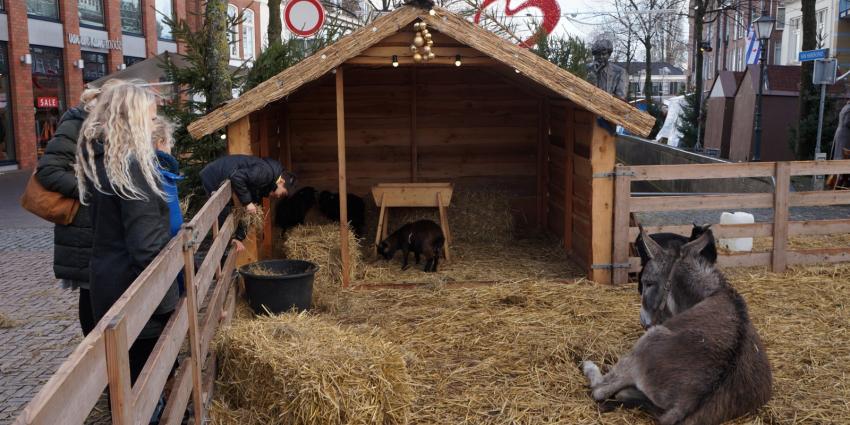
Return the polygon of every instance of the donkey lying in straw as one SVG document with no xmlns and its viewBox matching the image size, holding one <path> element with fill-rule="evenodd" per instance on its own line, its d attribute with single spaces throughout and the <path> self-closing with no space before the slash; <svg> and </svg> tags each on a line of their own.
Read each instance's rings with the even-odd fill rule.
<svg viewBox="0 0 850 425">
<path fill-rule="evenodd" d="M 745 301 L 728 283 L 723 275 L 699 253 L 714 239 L 710 229 L 698 238 L 679 247 L 664 248 L 641 229 L 641 240 L 650 258 L 643 271 L 640 320 L 647 331 L 637 342 L 630 353 L 622 357 L 608 374 L 602 375 L 597 365 L 590 361 L 582 362 L 582 368 L 589 381 L 593 398 L 599 402 L 610 399 L 627 406 L 644 408 L 656 417 L 661 424 L 717 424 L 752 412 L 767 402 L 771 396 L 772 377 L 770 367 L 761 341 L 749 318 Z"/>
</svg>

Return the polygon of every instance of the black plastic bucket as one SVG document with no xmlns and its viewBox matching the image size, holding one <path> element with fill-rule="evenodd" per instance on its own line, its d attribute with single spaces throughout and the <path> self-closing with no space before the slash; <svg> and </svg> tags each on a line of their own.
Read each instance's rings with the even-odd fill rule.
<svg viewBox="0 0 850 425">
<path fill-rule="evenodd" d="M 299 260 L 266 260 L 245 265 L 239 268 L 239 272 L 243 277 L 246 289 L 246 294 L 251 308 L 258 314 L 266 314 L 266 309 L 273 314 L 286 312 L 294 308 L 303 311 L 310 309 L 314 277 L 318 267 L 311 262 Z"/>
</svg>

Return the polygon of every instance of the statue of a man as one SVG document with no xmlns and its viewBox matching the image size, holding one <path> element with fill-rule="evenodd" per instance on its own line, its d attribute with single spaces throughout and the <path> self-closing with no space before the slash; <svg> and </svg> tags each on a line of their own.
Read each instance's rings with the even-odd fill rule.
<svg viewBox="0 0 850 425">
<path fill-rule="evenodd" d="M 594 61 L 588 64 L 588 81 L 605 91 L 621 99 L 626 99 L 628 80 L 628 75 L 625 69 L 609 62 L 610 57 L 613 51 L 613 44 L 610 40 L 604 39 L 599 39 L 593 43 L 591 51 L 594 57 Z"/>
</svg>

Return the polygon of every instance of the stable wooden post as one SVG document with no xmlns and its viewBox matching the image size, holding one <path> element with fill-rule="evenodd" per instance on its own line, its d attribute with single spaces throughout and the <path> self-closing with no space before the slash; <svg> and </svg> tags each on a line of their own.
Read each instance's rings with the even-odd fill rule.
<svg viewBox="0 0 850 425">
<path fill-rule="evenodd" d="M 129 367 L 129 360 L 126 322 L 122 313 L 109 322 L 104 330 L 104 343 L 106 351 L 106 364 L 108 376 L 108 385 L 113 425 L 133 425 L 133 400 L 131 386 L 131 375 Z"/>
<path fill-rule="evenodd" d="M 182 228 L 184 239 L 183 247 L 184 261 L 184 272 L 183 276 L 188 306 L 190 359 L 191 363 L 190 370 L 192 380 L 193 396 L 193 406 L 196 423 L 200 424 L 205 422 L 202 388 L 201 371 L 203 360 L 200 355 L 200 336 L 198 328 L 198 314 L 199 304 L 197 298 L 195 282 L 195 271 L 194 264 L 195 242 L 194 227 L 185 223 Z"/>
<path fill-rule="evenodd" d="M 592 240 L 591 245 L 589 278 L 597 283 L 610 284 L 612 280 L 613 223 L 614 179 L 609 175 L 604 174 L 614 171 L 616 159 L 616 150 L 613 132 L 601 127 L 598 119 L 594 121 L 590 151 L 592 176 L 591 193 L 591 230 Z"/>
<path fill-rule="evenodd" d="M 613 247 L 612 259 L 615 266 L 629 263 L 629 203 L 631 192 L 631 178 L 627 175 L 629 168 L 622 166 L 617 166 L 614 186 L 615 190 L 614 201 Z M 613 269 L 613 284 L 625 284 L 628 280 L 628 268 L 617 267 Z"/>
<path fill-rule="evenodd" d="M 788 219 L 789 213 L 790 171 L 790 164 L 787 162 L 775 162 L 775 181 L 773 231 L 772 272 L 784 272 L 787 264 Z"/>
<path fill-rule="evenodd" d="M 338 168 L 340 213 L 340 237 L 343 283 L 343 287 L 348 287 L 350 283 L 349 244 L 348 233 L 349 229 L 347 211 L 347 195 L 345 139 L 344 96 L 344 91 L 343 68 L 339 67 L 336 71 L 336 102 L 337 126 Z"/>
<path fill-rule="evenodd" d="M 229 154 L 239 154 L 252 155 L 254 154 L 251 148 L 251 137 L 250 114 L 227 126 L 227 145 Z M 238 254 L 237 261 L 237 267 L 257 261 L 259 257 L 258 240 L 257 233 L 248 228 L 248 234 L 246 238 L 243 242 L 246 250 Z M 238 206 L 238 203 L 233 204 Z"/>
</svg>

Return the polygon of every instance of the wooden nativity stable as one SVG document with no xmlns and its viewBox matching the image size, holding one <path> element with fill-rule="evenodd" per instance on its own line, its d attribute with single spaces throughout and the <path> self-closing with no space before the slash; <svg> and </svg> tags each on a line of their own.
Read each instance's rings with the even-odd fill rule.
<svg viewBox="0 0 850 425">
<path fill-rule="evenodd" d="M 275 157 L 299 175 L 299 184 L 367 197 L 371 187 L 379 183 L 448 182 L 514 188 L 515 204 L 535 225 L 562 238 L 565 251 L 595 282 L 611 282 L 615 147 L 613 129 L 618 124 L 634 134 L 647 136 L 655 119 L 538 56 L 442 8 L 427 10 L 409 5 L 397 9 L 346 36 L 193 123 L 188 130 L 196 138 L 227 128 L 229 152 Z M 425 22 L 432 36 L 434 59 L 418 63 L 413 60 L 414 23 Z M 260 244 L 258 256 L 270 253 L 271 242 L 268 237 Z M 346 238 L 340 238 L 345 259 L 348 248 Z M 345 219 L 345 196 L 341 196 L 341 216 Z"/>
</svg>

